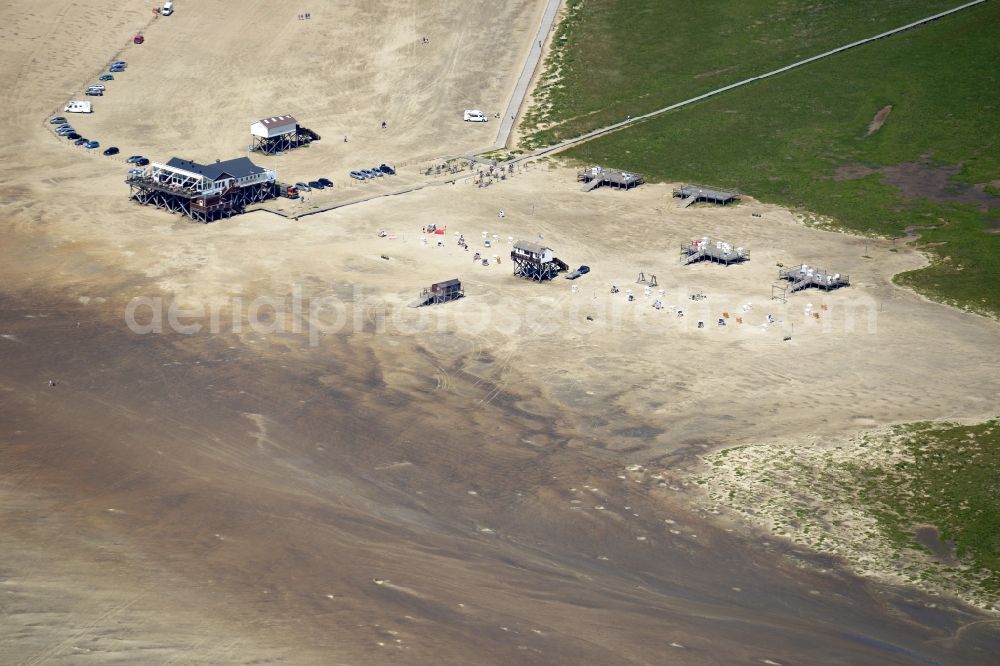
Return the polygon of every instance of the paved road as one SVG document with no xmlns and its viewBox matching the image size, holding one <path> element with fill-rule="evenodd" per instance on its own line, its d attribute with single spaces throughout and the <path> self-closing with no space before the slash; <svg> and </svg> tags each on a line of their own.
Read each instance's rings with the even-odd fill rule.
<svg viewBox="0 0 1000 666">
<path fill-rule="evenodd" d="M 542 47 L 547 39 L 555 19 L 561 0 L 548 0 L 537 35 L 533 41 L 527 58 L 506 110 L 501 119 L 500 128 L 493 149 L 499 149 L 507 146 L 514 123 L 514 119 L 522 104 L 533 75 L 538 65 L 542 51 Z"/>
</svg>

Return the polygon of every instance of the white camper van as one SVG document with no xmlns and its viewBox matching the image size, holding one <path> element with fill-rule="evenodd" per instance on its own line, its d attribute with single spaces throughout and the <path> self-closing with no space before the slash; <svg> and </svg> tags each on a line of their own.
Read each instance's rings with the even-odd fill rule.
<svg viewBox="0 0 1000 666">
<path fill-rule="evenodd" d="M 486 122 L 488 120 L 481 110 L 464 110 L 464 121 L 469 122 Z"/>
<path fill-rule="evenodd" d="M 64 112 L 77 113 L 92 113 L 92 103 L 87 101 L 74 101 L 69 102 L 64 108 Z"/>
<path fill-rule="evenodd" d="M 173 6 L 172 1 L 168 0 L 168 1 L 164 3 L 161 10 L 161 14 L 164 16 L 168 16 L 172 14 L 174 10 L 173 11 Z"/>
</svg>

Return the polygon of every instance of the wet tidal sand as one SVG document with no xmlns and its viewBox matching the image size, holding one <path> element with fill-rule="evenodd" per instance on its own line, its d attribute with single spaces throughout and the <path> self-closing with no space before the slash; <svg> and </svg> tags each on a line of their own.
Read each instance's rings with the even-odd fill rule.
<svg viewBox="0 0 1000 666">
<path fill-rule="evenodd" d="M 114 310 L 7 297 L 2 304 L 4 355 L 0 408 L 4 469 L 0 482 L 4 544 L 0 654 L 7 663 L 249 663 L 535 663 L 539 664 L 712 663 L 978 663 L 997 646 L 997 634 L 975 614 L 914 593 L 878 587 L 838 571 L 836 565 L 758 538 L 739 536 L 691 511 L 683 489 L 676 492 L 620 480 L 621 459 L 614 453 L 573 444 L 576 429 L 539 396 L 514 394 L 482 405 L 492 386 L 471 375 L 455 371 L 446 390 L 437 390 L 432 361 L 404 339 L 394 348 L 365 333 L 327 339 L 318 349 L 272 345 L 254 352 L 222 336 L 137 336 L 113 322 Z M 382 369 L 403 366 L 408 380 L 386 384 Z M 526 432 L 546 433 L 550 444 L 540 447 L 524 442 Z M 526 398 L 537 409 L 530 413 L 513 404 Z"/>
</svg>

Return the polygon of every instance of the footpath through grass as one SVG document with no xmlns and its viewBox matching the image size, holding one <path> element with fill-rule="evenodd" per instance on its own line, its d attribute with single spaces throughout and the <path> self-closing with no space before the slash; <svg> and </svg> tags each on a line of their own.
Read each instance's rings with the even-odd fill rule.
<svg viewBox="0 0 1000 666">
<path fill-rule="evenodd" d="M 802 209 L 854 231 L 897 237 L 914 227 L 934 261 L 929 268 L 900 275 L 896 280 L 936 299 L 994 316 L 1000 314 L 1000 145 L 1000 5 L 992 2 L 914 30 L 742 88 L 581 145 L 564 154 L 580 160 L 638 171 L 653 180 L 702 182 L 736 188 L 762 200 Z M 659 1 L 603 2 L 574 1 L 556 39 L 561 45 L 549 65 L 560 82 L 544 91 L 538 118 L 556 125 L 527 137 L 528 145 L 544 144 L 647 111 L 954 6 L 958 2 L 904 1 L 771 2 L 714 0 L 671 11 Z M 879 110 L 891 105 L 892 109 L 881 128 L 868 136 L 868 125 Z"/>
<path fill-rule="evenodd" d="M 528 113 L 521 126 L 530 128 L 536 123 L 556 125 L 533 140 L 547 144 L 662 107 L 948 9 L 960 3 L 955 0 L 761 0 L 702 0 L 696 3 L 655 0 L 567 0 L 565 17 L 560 23 L 545 74 L 534 92 L 545 102 Z"/>
</svg>

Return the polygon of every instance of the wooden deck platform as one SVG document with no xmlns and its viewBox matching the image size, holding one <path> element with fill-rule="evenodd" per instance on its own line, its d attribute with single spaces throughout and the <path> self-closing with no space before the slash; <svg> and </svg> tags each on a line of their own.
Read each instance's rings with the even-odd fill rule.
<svg viewBox="0 0 1000 666">
<path fill-rule="evenodd" d="M 686 208 L 697 202 L 704 202 L 722 205 L 726 205 L 739 201 L 740 195 L 737 191 L 698 185 L 684 185 L 673 190 L 673 196 L 682 200 L 678 208 Z"/>
<path fill-rule="evenodd" d="M 578 172 L 577 180 L 585 183 L 581 191 L 588 192 L 601 186 L 607 186 L 619 189 L 630 189 L 644 183 L 644 179 L 641 175 L 630 172 L 612 169 L 608 169 L 598 166 L 593 166 Z"/>
<path fill-rule="evenodd" d="M 850 282 L 849 275 L 830 272 L 803 264 L 797 267 L 779 270 L 779 279 L 787 280 L 792 283 L 787 292 L 792 293 L 810 287 L 816 287 L 827 291 L 843 287 L 849 286 Z"/>
</svg>

